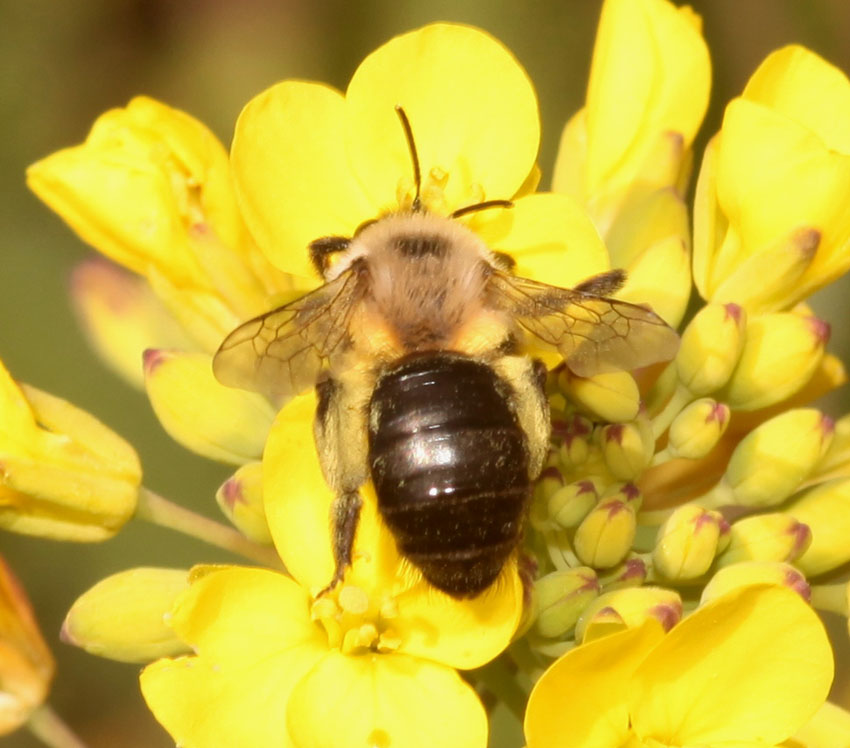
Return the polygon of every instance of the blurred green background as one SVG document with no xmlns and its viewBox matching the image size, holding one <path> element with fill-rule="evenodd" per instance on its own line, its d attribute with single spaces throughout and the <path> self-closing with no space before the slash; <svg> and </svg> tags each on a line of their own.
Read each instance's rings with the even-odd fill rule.
<svg viewBox="0 0 850 748">
<path fill-rule="evenodd" d="M 416 1 L 228 0 L 82 0 L 0 0 L 0 177 L 3 189 L 0 288 L 0 355 L 15 377 L 64 397 L 91 411 L 135 444 L 143 459 L 147 486 L 215 517 L 214 490 L 228 474 L 228 468 L 202 461 L 171 441 L 158 426 L 143 395 L 114 378 L 90 353 L 70 312 L 66 290 L 68 273 L 89 251 L 23 187 L 25 165 L 56 149 L 82 140 L 95 117 L 107 108 L 125 104 L 134 94 L 145 93 L 198 116 L 227 143 L 236 117 L 247 99 L 280 79 L 293 77 L 326 81 L 342 88 L 363 56 L 395 34 L 438 19 L 475 24 L 493 33 L 511 48 L 537 84 L 544 126 L 541 161 L 545 175 L 550 172 L 562 124 L 582 104 L 600 0 L 420 0 Z M 76 596 L 106 574 L 136 565 L 187 566 L 198 561 L 224 560 L 223 554 L 164 530 L 132 524 L 114 540 L 98 545 L 68 545 L 1 534 L 0 548 L 27 587 L 59 665 L 51 703 L 91 746 L 167 746 L 173 743 L 147 713 L 137 689 L 137 667 L 100 660 L 58 642 L 57 635 L 64 614 Z M 740 91 L 751 71 L 769 51 L 792 40 L 809 46 L 846 71 L 850 70 L 850 3 L 845 0 L 708 0 L 691 3 L 702 14 L 715 72 L 712 103 L 699 143 L 718 128 L 725 101 Z M 833 351 L 850 361 L 850 335 L 846 323 L 850 286 L 845 280 L 815 298 L 815 309 L 833 323 Z M 845 668 L 848 658 L 845 623 L 834 619 L 833 628 Z M 39 744 L 21 731 L 0 741 L 4 745 L 26 747 Z M 836 416 L 847 408 L 847 395 L 839 393 L 825 406 Z M 833 695 L 845 707 L 850 706 L 846 672 Z M 516 731 L 501 731 L 493 745 L 521 745 Z"/>
</svg>

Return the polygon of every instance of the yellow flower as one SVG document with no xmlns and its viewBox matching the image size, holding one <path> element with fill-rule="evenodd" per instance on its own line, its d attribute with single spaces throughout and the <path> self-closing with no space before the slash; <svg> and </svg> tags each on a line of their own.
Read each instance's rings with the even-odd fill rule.
<svg viewBox="0 0 850 748">
<path fill-rule="evenodd" d="M 431 613 L 426 606 L 409 610 L 403 598 L 384 600 L 382 610 L 357 587 L 344 586 L 335 601 L 328 597 L 313 602 L 309 592 L 284 575 L 264 570 L 231 568 L 204 573 L 178 601 L 170 621 L 177 635 L 196 651 L 193 656 L 161 660 L 147 667 L 141 677 L 142 691 L 152 711 L 179 744 L 187 747 L 216 745 L 349 746 L 375 745 L 434 746 L 484 746 L 488 729 L 485 712 L 475 693 L 443 659 L 469 666 L 492 656 L 480 642 L 489 636 L 489 606 L 480 606 L 476 615 L 469 609 L 459 616 L 455 633 L 446 632 L 445 602 L 434 593 L 433 605 L 444 610 Z"/>
<path fill-rule="evenodd" d="M 824 704 L 833 676 L 832 655 L 824 628 L 812 610 L 794 592 L 774 586 L 750 586 L 729 593 L 703 607 L 666 633 L 653 621 L 606 636 L 566 653 L 538 682 L 530 696 L 524 729 L 529 748 L 570 745 L 586 748 L 614 748 L 618 746 L 773 745 L 790 737 Z"/>
<path fill-rule="evenodd" d="M 142 470 L 137 455 L 130 445 L 90 415 L 67 402 L 28 385 L 15 383 L 0 362 L 0 527 L 20 533 L 73 541 L 99 541 L 114 536 L 135 511 Z"/>
<path fill-rule="evenodd" d="M 809 50 L 791 45 L 768 56 L 749 81 L 741 97 L 732 101 L 727 107 L 721 131 L 707 150 L 700 175 L 695 206 L 694 280 L 702 296 L 716 302 L 735 301 L 754 312 L 789 308 L 850 268 L 847 244 L 850 239 L 850 213 L 842 196 L 850 189 L 850 139 L 842 125 L 850 115 L 850 82 L 843 73 Z"/>
<path fill-rule="evenodd" d="M 13 731 L 25 723 L 33 711 L 43 703 L 46 698 L 55 670 L 54 660 L 40 632 L 30 604 L 23 589 L 4 561 L 0 557 L 0 736 Z"/>
</svg>

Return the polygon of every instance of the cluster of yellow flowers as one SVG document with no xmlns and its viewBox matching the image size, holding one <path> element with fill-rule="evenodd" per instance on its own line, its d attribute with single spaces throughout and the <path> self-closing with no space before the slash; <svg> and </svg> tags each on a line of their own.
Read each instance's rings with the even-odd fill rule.
<svg viewBox="0 0 850 748">
<path fill-rule="evenodd" d="M 686 198 L 694 138 L 709 102 L 710 63 L 697 15 L 663 0 L 605 0 L 585 105 L 564 128 L 550 193 L 539 191 L 537 98 L 525 72 L 505 48 L 481 30 L 439 23 L 397 37 L 365 58 L 344 94 L 320 83 L 284 81 L 249 101 L 237 123 L 231 154 L 192 117 L 145 97 L 100 116 L 84 144 L 51 155 L 29 168 L 30 188 L 107 259 L 87 262 L 73 275 L 72 294 L 95 350 L 123 377 L 145 390 L 164 429 L 181 445 L 236 468 L 215 497 L 234 529 L 189 515 L 142 486 L 141 468 L 133 448 L 83 411 L 0 372 L 0 526 L 16 532 L 74 541 L 105 540 L 134 515 L 205 537 L 266 567 L 141 568 L 110 576 L 82 595 L 67 616 L 62 638 L 95 654 L 145 665 L 140 686 L 152 713 L 181 746 L 486 746 L 492 694 L 522 715 L 528 747 L 753 746 L 837 747 L 850 744 L 850 713 L 826 701 L 833 675 L 832 649 L 814 607 L 848 614 L 847 585 L 823 580 L 850 560 L 850 416 L 835 422 L 808 404 L 847 380 L 842 363 L 825 351 L 830 328 L 803 303 L 850 267 L 850 81 L 806 48 L 789 47 L 770 54 L 731 104 L 698 169 L 692 234 Z M 552 449 L 535 491 L 522 556 L 508 564 L 496 585 L 472 600 L 457 600 L 430 587 L 400 556 L 367 488 L 351 569 L 339 587 L 320 595 L 335 569 L 327 517 L 334 496 L 322 476 L 311 433 L 317 397 L 305 393 L 278 409 L 258 394 L 223 387 L 212 376 L 211 356 L 235 326 L 316 286 L 306 247 L 317 236 L 351 235 L 361 223 L 405 204 L 413 189 L 410 155 L 393 108 L 400 104 L 414 124 L 425 206 L 439 216 L 484 200 L 512 199 L 514 208 L 472 214 L 461 219 L 493 249 L 513 256 L 518 275 L 566 287 L 616 266 L 629 274 L 617 297 L 651 307 L 681 334 L 681 348 L 669 366 L 580 378 L 549 357 Z M 44 700 L 52 660 L 10 578 L 0 574 L 0 637 L 1 729 L 15 729 Z M 510 667 L 483 668 L 498 657 Z M 693 284 L 702 300 L 689 308 Z"/>
</svg>

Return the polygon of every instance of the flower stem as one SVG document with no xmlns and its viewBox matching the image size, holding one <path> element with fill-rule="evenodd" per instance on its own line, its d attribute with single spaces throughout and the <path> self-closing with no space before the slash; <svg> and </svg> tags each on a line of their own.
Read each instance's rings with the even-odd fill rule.
<svg viewBox="0 0 850 748">
<path fill-rule="evenodd" d="M 526 705 L 527 695 L 517 680 L 518 670 L 512 661 L 503 655 L 471 673 L 485 688 L 506 705 L 513 715 L 522 723 Z"/>
<path fill-rule="evenodd" d="M 847 582 L 828 585 L 813 585 L 811 589 L 812 593 L 811 602 L 813 607 L 819 610 L 833 612 L 843 616 L 850 614 L 848 607 Z"/>
<path fill-rule="evenodd" d="M 168 500 L 143 486 L 140 488 L 136 516 L 157 525 L 163 526 L 240 555 L 265 566 L 285 570 L 279 557 L 273 548 L 261 545 L 250 540 L 234 529 L 178 505 Z"/>
<path fill-rule="evenodd" d="M 52 748 L 86 748 L 86 744 L 79 739 L 49 705 L 44 704 L 32 712 L 27 725 L 30 731 L 46 745 Z"/>
</svg>

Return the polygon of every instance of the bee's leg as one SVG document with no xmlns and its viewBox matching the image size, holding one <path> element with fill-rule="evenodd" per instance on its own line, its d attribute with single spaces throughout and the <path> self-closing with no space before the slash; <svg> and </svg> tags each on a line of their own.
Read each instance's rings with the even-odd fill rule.
<svg viewBox="0 0 850 748">
<path fill-rule="evenodd" d="M 626 274 L 624 270 L 620 269 L 615 269 L 590 277 L 571 289 L 576 292 L 598 296 L 608 296 L 621 288 L 626 281 Z"/>
<path fill-rule="evenodd" d="M 331 506 L 332 536 L 333 553 L 335 564 L 334 574 L 329 585 L 320 594 L 330 591 L 342 580 L 347 569 L 351 565 L 354 542 L 362 503 L 360 495 L 356 491 L 338 495 Z"/>
<path fill-rule="evenodd" d="M 311 260 L 321 276 L 325 279 L 328 268 L 330 255 L 343 251 L 347 249 L 351 241 L 348 237 L 338 236 L 327 236 L 312 241 L 309 246 Z"/>
<path fill-rule="evenodd" d="M 492 363 L 494 370 L 506 381 L 512 385 L 511 401 L 524 434 L 529 455 L 529 477 L 533 480 L 538 477 L 549 449 L 551 430 L 549 403 L 545 392 L 546 368 L 540 361 L 523 356 L 506 355 L 495 359 Z"/>
<path fill-rule="evenodd" d="M 329 378 L 317 384 L 318 404 L 314 432 L 319 459 L 326 480 L 336 494 L 330 513 L 331 535 L 335 567 L 333 578 L 324 592 L 329 591 L 342 580 L 346 570 L 351 565 L 354 544 L 362 502 L 358 491 L 368 477 L 367 404 L 371 389 L 364 388 L 361 383 Z"/>
</svg>

